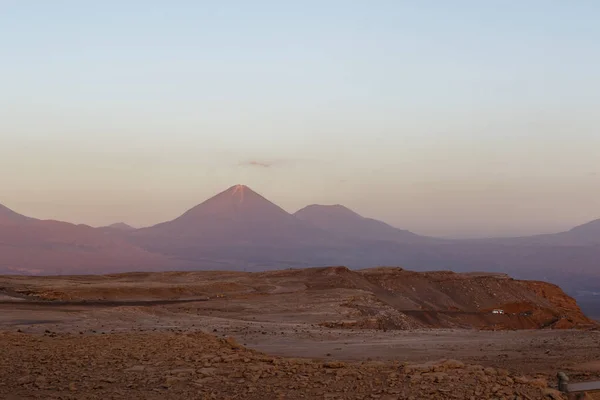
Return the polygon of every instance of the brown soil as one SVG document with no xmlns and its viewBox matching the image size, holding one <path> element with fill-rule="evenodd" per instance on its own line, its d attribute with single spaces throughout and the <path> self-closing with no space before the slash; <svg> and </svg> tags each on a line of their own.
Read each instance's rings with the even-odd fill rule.
<svg viewBox="0 0 600 400">
<path fill-rule="evenodd" d="M 404 329 L 425 328 L 534 329 L 552 327 L 564 329 L 596 325 L 582 313 L 575 301 L 555 285 L 539 282 L 514 280 L 504 275 L 484 274 L 460 274 L 446 271 L 420 273 L 394 268 L 381 268 L 352 271 L 344 267 L 330 267 L 299 270 L 286 270 L 258 273 L 224 272 L 189 272 L 135 273 L 99 276 L 63 277 L 0 277 L 0 288 L 31 298 L 47 300 L 110 300 L 175 299 L 222 296 L 249 302 L 261 302 L 265 296 L 280 296 L 284 298 L 302 298 L 306 303 L 306 309 L 319 299 L 328 298 L 328 306 L 338 309 L 338 313 L 318 322 L 328 326 L 356 328 Z M 492 309 L 505 309 L 504 315 L 492 314 Z"/>
<path fill-rule="evenodd" d="M 501 369 L 485 368 L 480 365 L 466 365 L 456 360 L 443 360 L 432 363 L 414 364 L 326 361 L 303 359 L 287 359 L 270 356 L 244 348 L 232 339 L 220 339 L 204 333 L 181 334 L 171 333 L 117 334 L 84 336 L 68 334 L 33 335 L 5 333 L 0 335 L 3 346 L 0 373 L 0 395 L 5 399 L 29 398 L 50 399 L 313 399 L 446 399 L 450 398 L 469 399 L 527 399 L 560 398 L 557 392 L 548 388 L 546 380 L 526 377 Z"/>
<path fill-rule="evenodd" d="M 557 370 L 565 370 L 574 382 L 600 377 L 600 331 L 586 329 L 571 330 L 572 326 L 592 326 L 569 298 L 552 285 L 514 280 L 501 275 L 466 275 L 443 272 L 417 273 L 395 269 L 352 271 L 340 267 L 303 270 L 286 270 L 254 274 L 230 272 L 138 273 L 103 276 L 49 277 L 0 277 L 0 343 L 0 398 L 80 399 L 109 398 L 269 399 L 274 398 L 378 398 L 383 399 L 470 398 L 551 398 L 541 381 L 532 381 L 536 377 L 545 379 L 553 386 Z M 454 368 L 440 366 L 443 359 L 459 359 L 467 365 Z M 226 337 L 233 337 L 245 348 L 232 348 Z M 507 315 L 493 315 L 488 311 L 503 306 Z M 404 367 L 426 363 L 422 368 Z"/>
</svg>

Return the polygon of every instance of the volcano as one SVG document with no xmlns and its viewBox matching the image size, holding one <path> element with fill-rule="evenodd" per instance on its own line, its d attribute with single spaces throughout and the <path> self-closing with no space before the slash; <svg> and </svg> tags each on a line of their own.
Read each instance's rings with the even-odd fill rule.
<svg viewBox="0 0 600 400">
<path fill-rule="evenodd" d="M 320 242 L 329 237 L 328 233 L 310 224 L 295 217 L 251 189 L 244 185 L 235 185 L 224 191 L 192 208 L 176 219 L 137 231 L 140 236 L 166 237 L 199 245 L 214 245 L 221 246 L 244 245 L 285 245 L 293 242 L 295 246 L 305 244 Z"/>
<path fill-rule="evenodd" d="M 314 204 L 306 207 L 298 211 L 294 214 L 296 217 L 322 229 L 343 236 L 363 239 L 368 240 L 379 240 L 406 243 L 420 243 L 434 240 L 431 238 L 423 237 L 409 231 L 396 228 L 381 221 L 364 217 L 344 206 L 340 205 L 320 205 Z"/>
<path fill-rule="evenodd" d="M 17 213 L 5 206 L 0 203 L 0 225 L 24 223 L 24 222 L 35 221 L 35 219 Z"/>
</svg>

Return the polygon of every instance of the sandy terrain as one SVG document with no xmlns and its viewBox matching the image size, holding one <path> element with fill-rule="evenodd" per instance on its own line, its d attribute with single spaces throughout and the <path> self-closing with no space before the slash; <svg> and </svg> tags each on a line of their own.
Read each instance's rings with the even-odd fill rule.
<svg viewBox="0 0 600 400">
<path fill-rule="evenodd" d="M 525 373 L 543 373 L 550 377 L 559 370 L 574 371 L 586 365 L 600 360 L 600 331 L 558 330 L 534 330 L 492 331 L 469 329 L 418 329 L 414 330 L 340 329 L 322 327 L 309 320 L 303 322 L 295 314 L 250 314 L 242 310 L 236 301 L 224 298 L 204 301 L 141 306 L 139 302 L 131 306 L 77 305 L 40 305 L 23 302 L 0 305 L 0 330 L 40 334 L 51 332 L 91 335 L 134 332 L 188 332 L 205 331 L 221 337 L 233 336 L 244 346 L 280 356 L 322 358 L 345 360 L 391 360 L 403 362 L 418 362 L 452 358 L 488 366 L 508 368 Z M 590 368 L 590 373 L 597 373 L 597 368 Z"/>
<path fill-rule="evenodd" d="M 354 311 L 343 305 L 358 292 L 348 288 L 306 290 L 297 282 L 281 285 L 263 281 L 262 293 L 247 292 L 246 286 L 229 283 L 227 274 L 202 283 L 202 291 L 172 281 L 190 279 L 184 275 L 167 279 L 162 284 L 155 279 L 142 286 L 151 289 L 146 294 L 116 278 L 12 278 L 1 281 L 0 332 L 3 348 L 0 358 L 0 398 L 64 398 L 217 398 L 384 398 L 388 399 L 453 398 L 550 398 L 557 395 L 534 378 L 544 378 L 553 387 L 556 372 L 563 369 L 575 382 L 600 377 L 600 330 L 549 329 L 506 330 L 410 328 L 404 329 L 341 327 Z M 442 364 L 444 359 L 461 360 L 460 368 L 437 367 L 416 371 L 399 366 L 427 363 Z M 241 355 L 235 362 L 206 361 L 208 353 L 216 360 L 222 352 Z M 233 349 L 217 339 L 234 338 L 244 349 Z M 343 368 L 324 367 L 327 362 L 343 362 Z M 470 364 L 493 368 L 495 372 L 485 373 Z M 62 300 L 47 300 L 54 295 Z M 331 321 L 341 326 L 331 328 Z"/>
</svg>

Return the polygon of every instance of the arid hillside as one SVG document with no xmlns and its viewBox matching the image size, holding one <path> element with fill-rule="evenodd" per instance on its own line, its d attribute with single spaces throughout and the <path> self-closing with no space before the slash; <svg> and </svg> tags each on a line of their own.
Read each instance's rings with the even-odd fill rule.
<svg viewBox="0 0 600 400">
<path fill-rule="evenodd" d="M 163 255 L 151 253 L 126 241 L 119 237 L 85 225 L 76 225 L 57 221 L 23 220 L 0 224 L 0 271 L 7 273 L 33 274 L 90 273 L 96 271 L 108 272 L 130 270 L 158 270 L 167 266 L 174 267 L 175 263 Z"/>
<path fill-rule="evenodd" d="M 137 273 L 97 276 L 51 277 L 19 277 L 5 276 L 0 279 L 0 286 L 6 295 L 21 297 L 27 300 L 60 301 L 120 301 L 143 300 L 178 300 L 226 297 L 231 308 L 242 307 L 247 317 L 289 314 L 299 321 L 309 321 L 325 326 L 345 328 L 403 329 L 422 328 L 450 328 L 473 327 L 487 329 L 520 329 L 585 327 L 594 324 L 581 311 L 575 301 L 554 285 L 542 282 L 515 280 L 503 274 L 436 272 L 414 272 L 396 268 L 379 268 L 354 271 L 344 267 L 281 270 L 258 273 L 226 272 L 183 272 Z"/>
<path fill-rule="evenodd" d="M 220 338 L 204 333 L 126 333 L 84 336 L 69 334 L 37 336 L 0 332 L 0 339 L 4 346 L 3 357 L 0 361 L 0 395 L 4 399 L 32 398 L 41 399 L 255 399 L 425 399 L 471 398 L 482 399 L 563 399 L 559 392 L 548 387 L 547 379 L 524 376 L 508 370 L 467 364 L 456 360 L 443 360 L 425 363 L 371 362 L 348 362 L 276 357 L 244 348 L 231 338 Z M 61 365 L 57 370 L 47 359 Z"/>
<path fill-rule="evenodd" d="M 0 340 L 4 346 L 0 360 L 0 398 L 71 399 L 183 399 L 271 399 L 319 398 L 344 399 L 563 399 L 556 389 L 555 373 L 564 370 L 575 383 L 600 378 L 600 331 L 558 287 L 541 282 L 514 280 L 504 274 L 435 272 L 418 273 L 397 268 L 381 268 L 353 271 L 345 267 L 309 268 L 253 273 L 217 271 L 207 272 L 139 272 L 111 275 L 49 276 L 0 276 Z"/>
</svg>

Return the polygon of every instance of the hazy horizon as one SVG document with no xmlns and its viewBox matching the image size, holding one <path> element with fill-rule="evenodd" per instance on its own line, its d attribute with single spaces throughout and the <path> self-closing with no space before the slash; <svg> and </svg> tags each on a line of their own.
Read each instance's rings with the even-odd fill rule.
<svg viewBox="0 0 600 400">
<path fill-rule="evenodd" d="M 382 1 L 375 6 L 337 1 L 288 4 L 273 1 L 208 3 L 187 1 L 82 3 L 68 0 L 49 3 L 3 2 L 0 6 L 0 43 L 5 53 L 0 68 L 0 203 L 27 216 L 100 226 L 122 221 L 138 227 L 166 221 L 234 184 L 245 184 L 291 213 L 309 204 L 343 204 L 356 212 L 420 234 L 447 237 L 487 237 L 559 232 L 600 217 L 600 77 L 599 26 L 600 4 L 537 1 L 496 4 L 471 1 L 417 3 Z"/>
<path fill-rule="evenodd" d="M 499 237 L 508 237 L 522 235 L 531 235 L 549 233 L 556 233 L 568 230 L 576 226 L 591 221 L 585 221 L 567 226 L 559 227 L 552 231 L 541 232 L 539 231 L 525 231 L 518 233 L 501 233 L 463 234 L 452 232 L 446 235 L 419 231 L 406 226 L 397 225 L 383 219 L 379 219 L 385 222 L 400 229 L 408 229 L 418 234 L 441 237 L 461 239 L 474 238 Z M 14 211 L 27 216 L 42 219 L 55 219 L 76 224 L 84 224 L 92 226 L 101 227 L 108 226 L 117 223 L 124 223 L 132 226 L 138 229 L 151 226 L 177 218 L 185 212 L 213 196 L 219 193 L 215 193 L 208 197 L 177 211 L 173 215 L 167 216 L 163 219 L 154 221 L 148 224 L 138 224 L 132 223 L 126 218 L 93 224 L 83 221 L 72 220 L 59 218 L 54 218 L 41 215 L 33 215 L 8 207 Z M 282 207 L 286 211 L 292 214 L 306 206 L 318 204 L 318 203 L 309 203 L 296 209 L 290 209 Z M 337 205 L 347 206 L 348 205 L 337 203 L 331 203 L 329 204 L 319 204 L 328 206 Z M 362 214 L 363 217 L 370 218 L 375 218 L 372 216 Z M 351 210 L 361 214 L 361 212 L 355 209 Z M 264 196 L 264 193 L 258 193 L 260 194 Z M 267 195 L 267 200 L 270 200 Z M 279 206 L 282 205 L 275 203 Z M 7 205 L 0 203 L 5 206 Z"/>
</svg>

